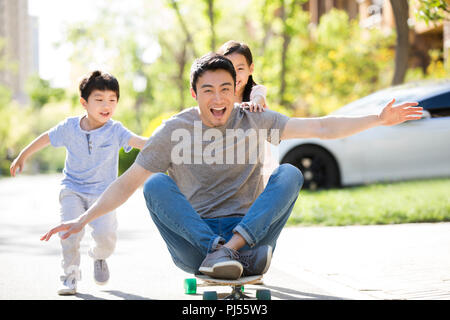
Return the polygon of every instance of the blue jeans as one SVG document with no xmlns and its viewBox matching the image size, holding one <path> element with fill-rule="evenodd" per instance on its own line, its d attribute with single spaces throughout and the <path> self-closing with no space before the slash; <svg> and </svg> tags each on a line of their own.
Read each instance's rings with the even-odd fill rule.
<svg viewBox="0 0 450 320">
<path fill-rule="evenodd" d="M 281 231 L 289 217 L 303 183 L 303 176 L 299 169 L 289 164 L 282 164 L 274 171 L 269 180 L 266 187 L 243 217 L 235 217 L 208 219 L 202 219 L 182 193 L 174 181 L 168 176 L 162 173 L 153 174 L 144 185 L 144 196 L 151 216 L 166 244 L 174 262 L 181 269 L 189 273 L 196 273 L 207 254 L 215 250 L 218 244 L 226 242 L 232 237 L 233 233 L 237 232 L 246 240 L 247 244 L 242 250 L 262 245 L 270 245 L 274 248 Z"/>
</svg>

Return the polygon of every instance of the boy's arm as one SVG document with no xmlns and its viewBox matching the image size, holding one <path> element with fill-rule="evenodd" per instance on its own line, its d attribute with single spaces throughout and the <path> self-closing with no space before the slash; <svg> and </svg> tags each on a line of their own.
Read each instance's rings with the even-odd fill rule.
<svg viewBox="0 0 450 320">
<path fill-rule="evenodd" d="M 385 107 L 379 115 L 355 116 L 330 116 L 318 118 L 293 118 L 289 119 L 281 136 L 281 140 L 297 138 L 309 138 L 334 139 L 346 137 L 379 125 L 391 126 L 410 120 L 417 120 L 421 118 L 421 107 L 413 107 L 418 104 L 415 102 L 402 104 L 397 106 L 392 106 L 396 99 L 392 99 Z"/>
<path fill-rule="evenodd" d="M 47 131 L 38 137 L 22 150 L 15 160 L 11 163 L 10 170 L 11 176 L 15 176 L 17 169 L 19 169 L 19 173 L 21 173 L 23 169 L 25 161 L 33 154 L 38 151 L 50 144 L 50 139 Z"/>
<path fill-rule="evenodd" d="M 68 231 L 61 236 L 62 240 L 67 238 L 72 234 L 80 232 L 88 223 L 105 214 L 114 210 L 124 203 L 136 190 L 140 186 L 150 177 L 153 173 L 145 169 L 136 163 L 134 163 L 126 172 L 117 179 L 108 187 L 94 204 L 82 215 L 78 218 L 69 222 L 64 223 L 52 229 L 41 238 L 42 241 L 48 241 L 51 237 L 54 234 L 61 231 Z"/>
<path fill-rule="evenodd" d="M 149 138 L 147 138 L 140 136 L 134 135 L 129 139 L 128 144 L 128 145 L 134 148 L 142 150 L 144 147 L 148 139 Z"/>
</svg>

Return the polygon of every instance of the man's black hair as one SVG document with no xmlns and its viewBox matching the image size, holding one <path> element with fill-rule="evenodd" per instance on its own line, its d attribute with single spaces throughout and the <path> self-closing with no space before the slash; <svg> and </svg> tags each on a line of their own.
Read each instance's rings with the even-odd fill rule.
<svg viewBox="0 0 450 320">
<path fill-rule="evenodd" d="M 80 96 L 87 101 L 92 91 L 97 90 L 103 91 L 108 90 L 115 92 L 118 100 L 120 95 L 119 84 L 116 78 L 110 74 L 102 71 L 96 70 L 82 78 L 79 85 Z"/>
<path fill-rule="evenodd" d="M 215 53 L 211 52 L 197 59 L 192 63 L 190 81 L 191 86 L 197 95 L 197 89 L 196 87 L 198 79 L 201 76 L 207 71 L 225 70 L 232 76 L 234 87 L 236 84 L 236 73 L 234 67 L 232 63 L 229 59 L 222 55 Z"/>
</svg>

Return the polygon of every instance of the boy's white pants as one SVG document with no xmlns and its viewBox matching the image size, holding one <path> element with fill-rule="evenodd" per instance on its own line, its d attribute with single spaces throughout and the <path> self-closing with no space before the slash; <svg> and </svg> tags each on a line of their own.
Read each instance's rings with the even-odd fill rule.
<svg viewBox="0 0 450 320">
<path fill-rule="evenodd" d="M 117 237 L 116 235 L 117 225 L 116 212 L 112 211 L 90 222 L 89 225 L 93 230 L 91 234 L 94 240 L 95 244 L 89 251 L 89 256 L 96 260 L 108 258 L 114 251 Z M 62 189 L 59 197 L 61 212 L 61 222 L 66 222 L 77 218 L 81 215 L 96 201 L 99 196 L 88 195 L 76 192 L 69 189 Z M 62 247 L 62 253 L 63 257 L 62 264 L 63 269 L 66 276 L 74 272 L 79 273 L 80 259 L 80 254 L 79 250 L 81 240 L 84 234 L 84 229 L 80 232 L 72 235 L 66 239 L 60 239 Z M 60 237 L 65 231 L 59 233 Z"/>
</svg>

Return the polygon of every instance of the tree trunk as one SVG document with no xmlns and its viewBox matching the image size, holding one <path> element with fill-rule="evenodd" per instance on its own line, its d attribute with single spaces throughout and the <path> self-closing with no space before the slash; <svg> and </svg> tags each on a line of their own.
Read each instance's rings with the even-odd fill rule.
<svg viewBox="0 0 450 320">
<path fill-rule="evenodd" d="M 259 48 L 259 53 L 260 55 L 264 55 L 265 50 L 269 41 L 272 37 L 274 34 L 272 27 L 273 17 L 267 18 L 267 14 L 268 0 L 265 0 L 263 6 L 262 4 L 262 9 L 261 18 L 264 35 Z"/>
<path fill-rule="evenodd" d="M 185 104 L 184 93 L 185 91 L 184 74 L 187 61 L 187 55 L 186 48 L 188 44 L 189 39 L 186 39 L 184 43 L 183 47 L 177 58 L 178 70 L 177 84 L 179 93 L 179 97 L 180 101 L 179 110 L 181 111 L 185 108 Z"/>
<path fill-rule="evenodd" d="M 285 106 L 286 102 L 285 96 L 286 88 L 286 74 L 287 58 L 287 54 L 291 38 L 292 37 L 288 34 L 287 27 L 287 21 L 285 2 L 286 1 L 282 0 L 281 3 L 280 14 L 281 14 L 280 18 L 281 18 L 283 24 L 282 43 L 281 61 L 280 84 L 280 89 L 279 93 L 281 105 Z"/>
<path fill-rule="evenodd" d="M 208 8 L 208 16 L 210 23 L 210 28 L 211 36 L 210 47 L 211 51 L 215 51 L 216 49 L 216 37 L 215 30 L 214 11 L 214 0 L 207 0 Z"/>
<path fill-rule="evenodd" d="M 197 58 L 197 53 L 195 47 L 194 41 L 192 36 L 188 29 L 186 24 L 180 11 L 176 0 L 171 0 L 171 4 L 177 16 L 179 22 L 187 40 L 189 40 L 187 42 L 190 46 L 192 51 L 192 55 Z"/>
<path fill-rule="evenodd" d="M 397 35 L 397 39 L 395 57 L 395 69 L 394 76 L 392 80 L 392 85 L 395 85 L 403 83 L 408 67 L 409 47 L 409 28 L 407 23 L 409 16 L 409 9 L 408 0 L 390 0 L 395 20 Z"/>
</svg>

